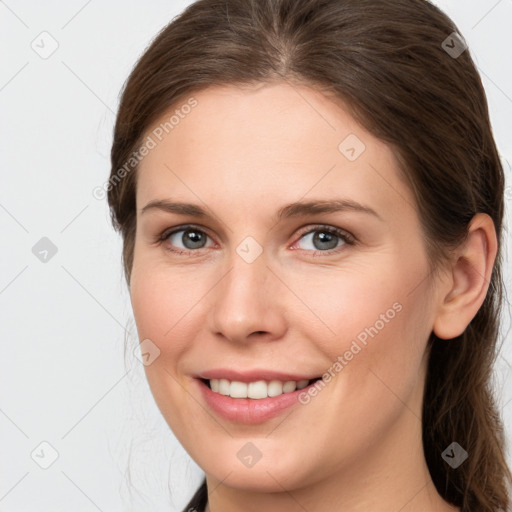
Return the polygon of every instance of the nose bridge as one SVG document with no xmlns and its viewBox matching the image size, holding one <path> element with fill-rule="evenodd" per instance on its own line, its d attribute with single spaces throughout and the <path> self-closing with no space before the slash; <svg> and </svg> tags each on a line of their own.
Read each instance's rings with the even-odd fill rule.
<svg viewBox="0 0 512 512">
<path fill-rule="evenodd" d="M 215 288 L 211 315 L 212 329 L 216 332 L 233 341 L 243 341 L 254 332 L 263 332 L 268 333 L 273 337 L 280 337 L 285 326 L 283 314 L 279 305 L 278 283 L 268 267 L 268 262 L 262 249 L 258 249 L 253 240 L 245 240 L 233 252 L 230 258 L 228 271 Z"/>
</svg>

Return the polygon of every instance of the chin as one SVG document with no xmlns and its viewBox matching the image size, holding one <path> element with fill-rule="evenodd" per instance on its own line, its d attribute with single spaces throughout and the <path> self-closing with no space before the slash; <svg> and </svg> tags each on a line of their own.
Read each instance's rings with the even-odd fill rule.
<svg viewBox="0 0 512 512">
<path fill-rule="evenodd" d="M 308 468 L 302 465 L 307 458 L 288 446 L 287 453 L 283 454 L 282 446 L 273 450 L 269 441 L 255 438 L 254 441 L 233 438 L 224 444 L 218 444 L 214 455 L 206 460 L 203 452 L 196 462 L 208 476 L 230 487 L 243 490 L 263 493 L 282 492 L 283 488 L 288 490 L 302 487 L 307 479 Z M 256 446 L 260 446 L 259 455 Z M 224 454 L 219 456 L 219 450 Z M 316 474 L 320 472 L 309 471 Z"/>
</svg>

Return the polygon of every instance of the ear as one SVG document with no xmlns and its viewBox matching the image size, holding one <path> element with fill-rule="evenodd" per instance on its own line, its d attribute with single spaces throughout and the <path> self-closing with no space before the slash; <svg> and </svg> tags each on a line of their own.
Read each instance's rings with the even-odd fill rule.
<svg viewBox="0 0 512 512">
<path fill-rule="evenodd" d="M 486 296 L 497 252 L 497 239 L 494 224 L 489 215 L 479 212 L 470 222 L 467 239 L 462 246 L 455 251 L 454 261 L 448 271 L 448 279 L 441 285 L 437 313 L 433 327 L 434 334 L 440 339 L 451 339 L 461 335 L 479 310 Z"/>
</svg>

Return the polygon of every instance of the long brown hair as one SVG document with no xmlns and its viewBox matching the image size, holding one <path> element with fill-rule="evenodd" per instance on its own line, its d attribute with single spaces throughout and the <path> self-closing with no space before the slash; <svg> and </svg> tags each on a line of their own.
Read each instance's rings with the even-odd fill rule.
<svg viewBox="0 0 512 512">
<path fill-rule="evenodd" d="M 498 238 L 498 252 L 485 302 L 462 335 L 450 341 L 438 339 L 432 332 L 429 342 L 430 355 L 423 407 L 423 446 L 430 473 L 440 496 L 465 512 L 495 512 L 508 510 L 511 474 L 504 458 L 505 442 L 503 428 L 492 390 L 492 368 L 498 352 L 497 339 L 503 288 L 501 269 L 501 237 L 504 206 L 504 174 L 492 134 L 484 89 L 474 64 L 452 20 L 426 0 L 198 0 L 162 30 L 137 63 L 125 85 L 115 125 L 108 196 L 114 227 L 122 233 L 125 277 L 129 285 L 133 259 L 136 218 L 137 153 L 151 125 L 172 107 L 186 102 L 193 93 L 213 85 L 239 85 L 284 81 L 307 84 L 341 99 L 361 125 L 392 147 L 401 165 L 400 172 L 415 195 L 431 266 L 436 271 L 452 248 L 458 246 L 467 236 L 468 224 L 475 214 L 483 211 L 493 219 Z M 464 463 L 453 470 L 443 459 L 441 454 L 454 440 L 470 454 Z M 205 504 L 206 492 L 204 484 L 191 506 Z"/>
</svg>

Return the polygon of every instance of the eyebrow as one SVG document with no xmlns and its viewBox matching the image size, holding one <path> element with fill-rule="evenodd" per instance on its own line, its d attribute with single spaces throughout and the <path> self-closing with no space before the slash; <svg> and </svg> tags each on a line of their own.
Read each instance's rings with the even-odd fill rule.
<svg viewBox="0 0 512 512">
<path fill-rule="evenodd" d="M 279 209 L 275 217 L 275 221 L 291 218 L 324 213 L 336 213 L 346 211 L 354 211 L 369 214 L 383 221 L 382 217 L 373 209 L 367 206 L 350 199 L 336 199 L 334 200 L 316 200 L 295 202 L 287 205 Z M 147 203 L 141 210 L 141 214 L 151 210 L 158 210 L 166 212 L 197 217 L 208 217 L 207 212 L 201 206 L 190 203 L 177 202 L 164 199 L 162 200 L 153 200 Z"/>
</svg>

